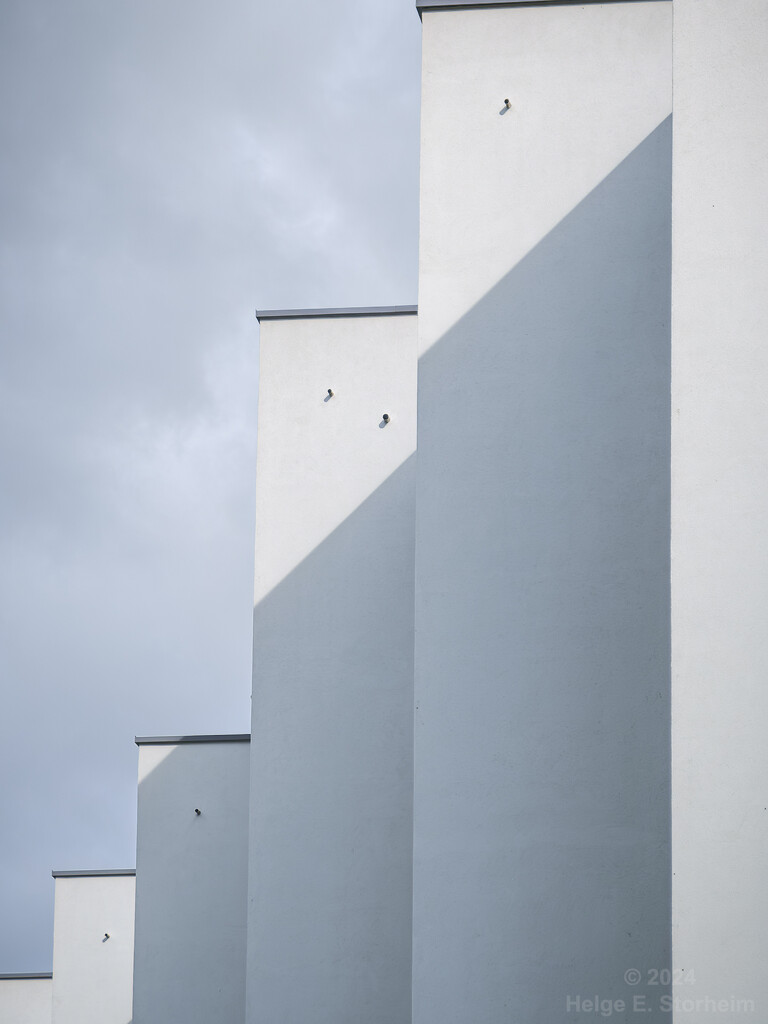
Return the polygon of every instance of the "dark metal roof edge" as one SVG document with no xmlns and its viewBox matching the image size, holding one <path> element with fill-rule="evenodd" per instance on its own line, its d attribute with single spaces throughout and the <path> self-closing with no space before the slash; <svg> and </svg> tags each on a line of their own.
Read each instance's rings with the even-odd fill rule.
<svg viewBox="0 0 768 1024">
<path fill-rule="evenodd" d="M 210 735 L 153 736 L 137 736 L 133 739 L 136 745 L 170 745 L 202 743 L 246 742 L 250 742 L 250 734 L 214 734 Z"/>
<path fill-rule="evenodd" d="M 417 0 L 416 7 L 420 17 L 425 10 L 463 10 L 477 8 L 551 6 L 561 6 L 603 3 L 661 2 L 672 2 L 672 0 Z"/>
<path fill-rule="evenodd" d="M 256 310 L 256 317 L 259 322 L 263 320 L 275 320 L 346 317 L 363 317 L 413 315 L 417 313 L 417 306 L 406 305 L 404 306 L 356 307 L 336 308 Z"/>
<path fill-rule="evenodd" d="M 55 870 L 51 872 L 53 878 L 97 877 L 124 876 L 135 876 L 136 872 L 134 867 L 129 869 L 106 869 L 84 870 Z"/>
<path fill-rule="evenodd" d="M 5 980 L 25 980 L 48 979 L 52 979 L 53 976 L 51 972 L 33 972 L 31 973 L 0 973 L 0 981 Z"/>
</svg>

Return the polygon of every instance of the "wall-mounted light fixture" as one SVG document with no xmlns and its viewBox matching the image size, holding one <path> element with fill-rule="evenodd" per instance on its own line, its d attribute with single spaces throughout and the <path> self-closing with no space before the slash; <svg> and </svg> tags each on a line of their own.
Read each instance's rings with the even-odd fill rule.
<svg viewBox="0 0 768 1024">
<path fill-rule="evenodd" d="M 106 932 L 104 934 L 104 941 L 108 940 L 110 938 L 110 934 Z"/>
<path fill-rule="evenodd" d="M 327 393 L 329 398 L 333 397 L 334 393 L 332 389 L 330 388 L 329 387 Z"/>
<path fill-rule="evenodd" d="M 509 109 L 511 108 L 511 102 L 509 98 L 505 98 L 504 103 L 506 108 Z"/>
<path fill-rule="evenodd" d="M 198 808 L 194 808 L 196 816 L 200 816 L 201 814 L 201 810 Z"/>
<path fill-rule="evenodd" d="M 384 413 L 382 417 L 384 423 L 387 424 L 390 422 L 390 417 L 388 413 Z"/>
</svg>

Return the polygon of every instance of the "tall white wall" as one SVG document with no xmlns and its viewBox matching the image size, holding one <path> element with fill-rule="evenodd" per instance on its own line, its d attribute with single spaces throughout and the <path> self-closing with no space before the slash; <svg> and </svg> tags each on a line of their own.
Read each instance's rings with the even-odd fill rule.
<svg viewBox="0 0 768 1024">
<path fill-rule="evenodd" d="M 591 1010 L 572 1000 L 610 999 L 620 1020 L 632 1014 L 634 996 L 647 997 L 645 1020 L 669 1019 L 652 1000 L 665 990 L 644 983 L 670 964 L 669 709 L 669 308 L 671 171 L 671 3 L 609 3 L 424 10 L 419 328 L 419 406 L 416 573 L 413 1024 L 492 1024 L 581 1018 Z M 641 985 L 626 985 L 624 972 L 639 969 Z"/>
<path fill-rule="evenodd" d="M 135 959 L 134 974 L 134 1024 L 212 1024 L 241 1024 L 244 1019 L 249 758 L 247 737 L 217 737 L 215 742 L 205 742 L 199 737 L 180 742 L 139 739 L 139 764 Z"/>
<path fill-rule="evenodd" d="M 132 1020 L 132 984 L 135 878 L 132 873 L 113 874 L 78 874 L 70 877 L 55 872 L 52 1008 L 52 1024 L 129 1024 Z"/>
<path fill-rule="evenodd" d="M 248 1023 L 309 1022 L 316 1024 L 387 1024 L 409 1020 L 411 951 L 413 588 L 416 319 L 414 315 L 263 320 L 261 324 L 257 496 L 248 962 Z"/>
<path fill-rule="evenodd" d="M 768 856 L 768 686 L 768 344 L 768 202 L 766 195 L 768 152 L 768 7 L 763 0 L 675 0 L 675 153 L 673 223 L 672 520 L 673 724 L 673 941 L 675 970 L 693 973 L 696 982 L 676 990 L 680 1020 L 711 1021 L 713 999 L 731 1005 L 730 1019 L 761 1019 L 768 1006 L 768 887 L 764 879 Z"/>
<path fill-rule="evenodd" d="M 52 1004 L 51 990 L 52 986 L 51 975 L 43 976 L 0 976 L 0 1024 L 51 1024 Z"/>
</svg>

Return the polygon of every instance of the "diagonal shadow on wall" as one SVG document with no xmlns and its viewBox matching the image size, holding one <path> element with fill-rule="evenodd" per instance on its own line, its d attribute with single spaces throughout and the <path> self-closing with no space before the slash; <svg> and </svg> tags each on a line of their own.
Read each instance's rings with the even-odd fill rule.
<svg viewBox="0 0 768 1024">
<path fill-rule="evenodd" d="M 419 371 L 419 466 L 417 494 L 414 954 L 414 1021 L 450 1023 L 575 1019 L 567 997 L 648 998 L 646 1020 L 669 1019 L 658 1002 L 665 989 L 627 988 L 623 972 L 670 967 L 670 636 L 669 573 L 671 117 L 657 128 L 421 359 Z"/>
<path fill-rule="evenodd" d="M 311 1020 L 316 1024 L 380 1024 L 411 1020 L 411 911 L 413 850 L 413 1019 L 420 1024 L 574 1019 L 565 1009 L 568 995 L 631 996 L 623 983 L 624 970 L 668 967 L 670 954 L 669 691 L 669 460 L 671 123 L 666 120 L 425 355 L 420 362 L 418 479 L 411 457 L 255 608 L 247 1021 Z M 414 589 L 416 594 L 415 809 L 413 799 Z M 417 568 L 414 582 L 414 495 L 418 487 Z"/>
<path fill-rule="evenodd" d="M 133 965 L 133 1018 L 129 1024 L 153 1024 L 158 1021 L 182 1021 L 186 1024 L 242 1024 L 244 1017 L 247 878 L 248 790 L 248 742 L 167 744 L 166 755 L 140 776 L 138 795 L 135 937 Z"/>
<path fill-rule="evenodd" d="M 317 1024 L 405 1021 L 410 1018 L 412 826 L 413 603 L 415 456 L 411 456 L 255 608 L 251 807 L 251 863 L 249 921 L 249 1021 L 311 1020 Z"/>
</svg>

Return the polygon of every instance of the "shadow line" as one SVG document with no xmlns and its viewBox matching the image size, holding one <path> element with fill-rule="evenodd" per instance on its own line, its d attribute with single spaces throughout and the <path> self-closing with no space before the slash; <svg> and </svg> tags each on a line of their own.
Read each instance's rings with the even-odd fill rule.
<svg viewBox="0 0 768 1024">
<path fill-rule="evenodd" d="M 625 997 L 624 970 L 670 966 L 670 629 L 669 582 L 671 117 L 654 131 L 477 304 L 421 357 L 419 369 L 419 470 L 417 483 L 414 870 L 414 1020 L 455 1023 L 568 1019 L 568 995 Z M 668 989 L 640 990 L 649 1000 L 646 1021 L 666 1020 L 658 1000 Z"/>
</svg>

